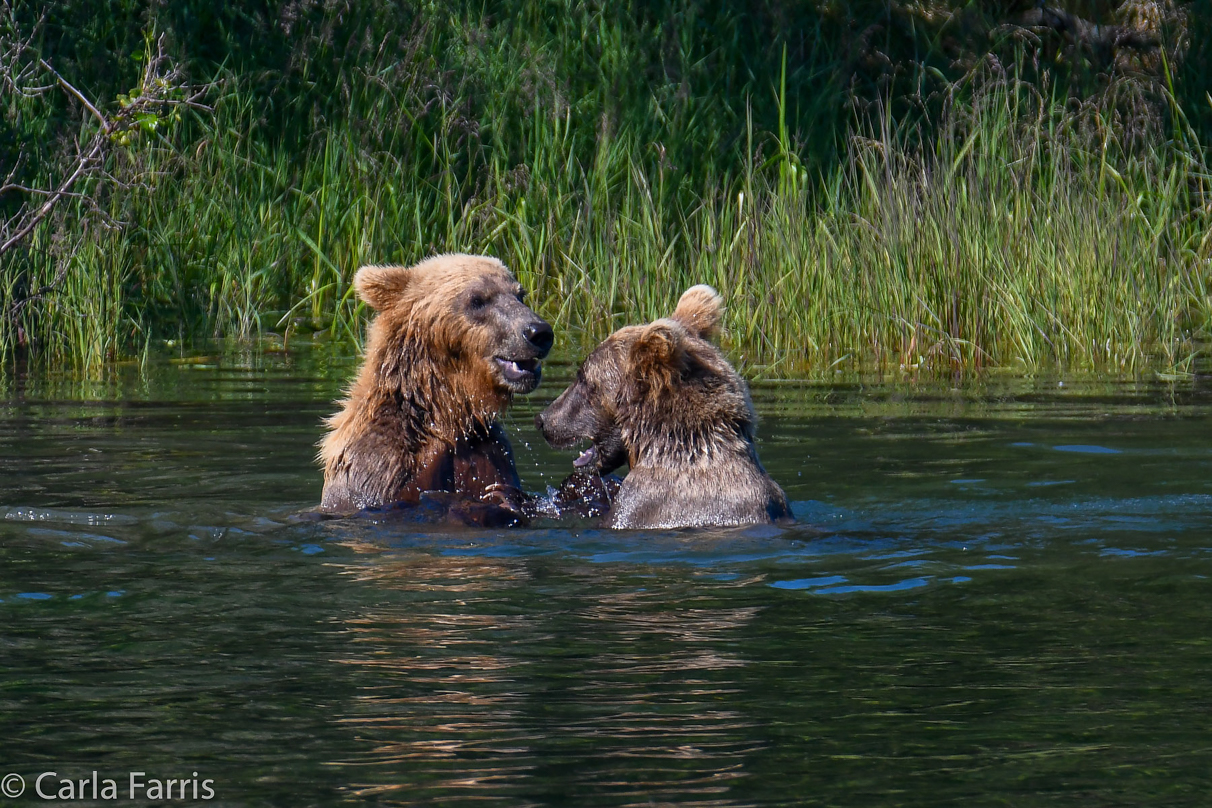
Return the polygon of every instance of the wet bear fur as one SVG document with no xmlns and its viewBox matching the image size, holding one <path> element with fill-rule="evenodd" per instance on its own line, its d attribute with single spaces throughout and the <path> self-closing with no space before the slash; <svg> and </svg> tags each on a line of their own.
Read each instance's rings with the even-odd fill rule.
<svg viewBox="0 0 1212 808">
<path fill-rule="evenodd" d="M 631 466 L 604 521 L 613 528 L 667 528 L 747 525 L 789 520 L 791 515 L 784 492 L 766 473 L 758 457 L 755 442 L 756 417 L 746 384 L 711 340 L 718 333 L 722 315 L 721 298 L 710 286 L 700 285 L 686 291 L 672 316 L 643 326 L 628 326 L 614 333 L 594 350 L 579 369 L 577 380 L 536 419 L 537 426 L 552 446 L 565 449 L 587 439 L 592 445 L 574 463 L 582 471 L 610 472 L 626 463 Z"/>
<path fill-rule="evenodd" d="M 319 456 L 326 474 L 320 510 L 337 513 L 418 503 L 425 492 L 441 492 L 518 511 L 524 501 L 509 442 L 498 419 L 514 394 L 531 392 L 540 382 L 541 360 L 552 346 L 552 329 L 523 303 L 524 291 L 506 267 L 494 257 L 452 254 L 435 256 L 412 267 L 366 266 L 353 279 L 358 296 L 376 311 L 369 326 L 363 362 L 338 412 L 325 421 L 330 432 L 321 440 Z"/>
</svg>

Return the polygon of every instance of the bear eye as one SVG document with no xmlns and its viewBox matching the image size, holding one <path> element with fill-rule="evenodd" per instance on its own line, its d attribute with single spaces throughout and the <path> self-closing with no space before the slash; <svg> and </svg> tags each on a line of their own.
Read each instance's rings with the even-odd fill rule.
<svg viewBox="0 0 1212 808">
<path fill-rule="evenodd" d="M 474 310 L 482 309 L 489 304 L 486 297 L 479 294 L 474 294 L 469 301 L 469 307 Z"/>
</svg>

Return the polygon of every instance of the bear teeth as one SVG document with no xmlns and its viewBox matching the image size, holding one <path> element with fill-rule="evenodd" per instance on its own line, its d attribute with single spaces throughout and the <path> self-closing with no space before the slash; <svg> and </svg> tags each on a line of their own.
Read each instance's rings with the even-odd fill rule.
<svg viewBox="0 0 1212 808">
<path fill-rule="evenodd" d="M 537 359 L 517 360 L 511 360 L 498 357 L 495 359 L 507 380 L 515 381 L 534 376 L 538 371 L 540 364 Z"/>
<path fill-rule="evenodd" d="M 591 446 L 580 454 L 573 462 L 574 467 L 578 468 L 582 468 L 591 464 L 596 461 L 597 453 L 596 446 Z"/>
</svg>

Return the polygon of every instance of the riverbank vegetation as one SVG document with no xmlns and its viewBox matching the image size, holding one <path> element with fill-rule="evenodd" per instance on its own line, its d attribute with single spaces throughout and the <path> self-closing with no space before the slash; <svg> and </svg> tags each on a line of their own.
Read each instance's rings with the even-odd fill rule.
<svg viewBox="0 0 1212 808">
<path fill-rule="evenodd" d="M 238 3 L 166 2 L 155 9 L 114 1 L 9 7 L 7 42 L 24 35 L 38 55 L 22 86 L 48 86 L 49 69 L 104 111 L 130 105 L 162 36 L 176 72 L 162 98 L 192 103 L 149 107 L 142 125 L 110 139 L 104 157 L 0 263 L 0 355 L 96 369 L 113 360 L 208 342 L 281 345 L 303 338 L 356 346 L 364 316 L 349 283 L 361 263 L 411 262 L 437 251 L 491 252 L 513 266 L 572 354 L 624 323 L 660 317 L 688 284 L 712 282 L 729 302 L 727 344 L 737 361 L 774 374 L 847 367 L 943 370 L 1061 366 L 1118 371 L 1192 369 L 1212 333 L 1212 206 L 1205 143 L 1212 107 L 1200 17 L 1189 4 L 1129 2 L 1122 6 L 1026 7 L 766 2 L 740 13 L 728 4 L 674 1 L 628 4 L 514 1 L 494 4 Z M 5 216 L 26 213 L 60 183 L 100 124 L 67 92 L 30 93 L 11 79 L 2 92 L 5 115 Z"/>
</svg>

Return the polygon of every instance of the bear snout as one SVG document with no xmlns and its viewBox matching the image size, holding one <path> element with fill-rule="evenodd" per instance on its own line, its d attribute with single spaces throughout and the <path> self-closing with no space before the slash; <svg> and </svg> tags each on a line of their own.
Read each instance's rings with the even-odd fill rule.
<svg viewBox="0 0 1212 808">
<path fill-rule="evenodd" d="M 558 412 L 564 396 L 562 396 L 535 416 L 535 424 L 537 429 L 547 443 L 554 448 L 568 448 L 584 437 L 569 433 L 567 413 Z"/>
<path fill-rule="evenodd" d="M 588 437 L 570 434 L 566 420 L 561 418 L 558 413 L 553 415 L 552 411 L 554 404 L 535 416 L 535 426 L 546 442 L 554 448 L 569 448 L 577 442 Z"/>
<path fill-rule="evenodd" d="M 523 327 L 522 336 L 537 352 L 538 358 L 544 358 L 552 348 L 554 341 L 554 333 L 552 327 L 544 321 L 537 320 Z"/>
</svg>

